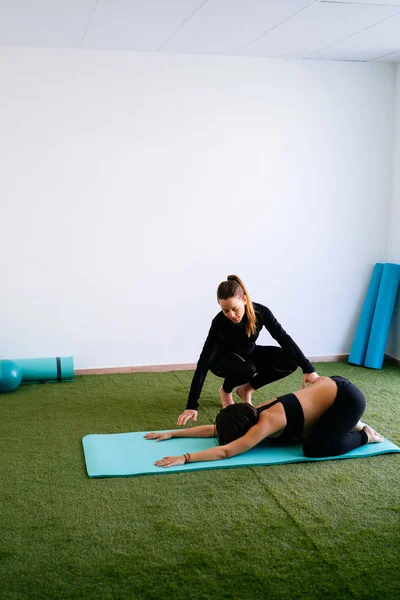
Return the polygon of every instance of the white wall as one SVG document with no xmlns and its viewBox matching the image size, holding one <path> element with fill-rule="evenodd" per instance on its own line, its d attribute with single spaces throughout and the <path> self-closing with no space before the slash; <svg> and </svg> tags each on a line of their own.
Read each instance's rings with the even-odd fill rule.
<svg viewBox="0 0 400 600">
<path fill-rule="evenodd" d="M 394 106 L 393 149 L 393 161 L 392 190 L 388 243 L 388 260 L 400 265 L 400 63 L 396 68 L 396 81 Z M 392 323 L 388 346 L 388 353 L 400 360 L 400 290 L 399 290 Z"/>
<path fill-rule="evenodd" d="M 0 356 L 14 358 L 73 354 L 76 368 L 196 362 L 216 306 L 215 286 L 232 271 L 243 278 L 254 299 L 268 305 L 308 356 L 349 352 L 374 263 L 387 259 L 387 230 L 389 217 L 394 68 L 387 65 L 111 52 L 31 49 L 0 49 L 1 278 Z"/>
</svg>

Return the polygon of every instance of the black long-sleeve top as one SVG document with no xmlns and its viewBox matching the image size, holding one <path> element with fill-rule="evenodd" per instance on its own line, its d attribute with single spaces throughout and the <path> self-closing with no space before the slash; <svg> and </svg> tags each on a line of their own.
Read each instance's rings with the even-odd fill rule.
<svg viewBox="0 0 400 600">
<path fill-rule="evenodd" d="M 228 352 L 234 352 L 245 358 L 249 357 L 256 346 L 256 341 L 263 326 L 268 330 L 271 335 L 287 353 L 302 369 L 304 373 L 313 373 L 315 369 L 311 362 L 307 359 L 294 341 L 285 331 L 268 308 L 260 304 L 253 302 L 256 319 L 256 333 L 248 337 L 246 331 L 247 316 L 244 314 L 242 321 L 236 325 L 220 311 L 213 320 L 206 340 L 202 349 L 192 381 L 186 408 L 197 410 L 199 397 L 208 371 L 212 362 L 218 355 Z"/>
</svg>

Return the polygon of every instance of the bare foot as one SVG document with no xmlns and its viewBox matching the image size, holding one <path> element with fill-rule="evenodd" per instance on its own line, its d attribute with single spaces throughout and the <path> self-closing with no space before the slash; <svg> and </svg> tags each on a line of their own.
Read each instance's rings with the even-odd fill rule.
<svg viewBox="0 0 400 600">
<path fill-rule="evenodd" d="M 352 430 L 353 431 L 361 431 L 365 425 L 365 423 L 361 421 L 358 421 L 358 422 Z"/>
<path fill-rule="evenodd" d="M 373 443 L 379 443 L 384 441 L 384 438 L 378 433 L 372 429 L 369 425 L 365 424 L 362 429 L 365 431 L 368 437 L 368 444 Z"/>
<path fill-rule="evenodd" d="M 252 404 L 252 394 L 254 390 L 251 385 L 248 383 L 238 387 L 236 390 L 236 393 L 241 399 L 244 403 Z"/>
<path fill-rule="evenodd" d="M 224 391 L 222 385 L 219 390 L 220 400 L 221 398 L 222 407 L 225 408 L 230 405 L 235 403 L 232 396 L 232 393 L 227 393 Z"/>
</svg>

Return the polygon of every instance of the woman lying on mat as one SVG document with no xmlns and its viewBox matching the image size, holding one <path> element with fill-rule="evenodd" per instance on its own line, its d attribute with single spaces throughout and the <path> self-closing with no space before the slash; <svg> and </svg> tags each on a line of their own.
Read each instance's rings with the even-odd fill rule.
<svg viewBox="0 0 400 600">
<path fill-rule="evenodd" d="M 220 445 L 196 453 L 166 457 L 155 462 L 155 466 L 170 467 L 187 463 L 225 459 L 242 453 L 254 447 L 263 440 L 267 439 L 281 445 L 287 445 L 293 443 L 302 443 L 304 456 L 312 458 L 338 456 L 365 444 L 383 442 L 383 437 L 370 427 L 359 420 L 364 412 L 366 404 L 364 396 L 356 386 L 340 375 L 330 377 L 321 377 L 311 386 L 266 402 L 255 407 L 248 403 L 228 405 L 218 413 L 215 425 L 208 425 L 170 432 L 145 434 L 146 439 L 161 441 L 176 437 L 195 437 L 208 438 L 217 437 Z"/>
<path fill-rule="evenodd" d="M 208 369 L 217 376 L 225 379 L 219 391 L 223 408 L 234 404 L 232 393 L 234 387 L 242 401 L 251 404 L 252 392 L 268 384 L 292 373 L 300 366 L 304 374 L 302 387 L 316 380 L 318 376 L 313 366 L 293 340 L 284 330 L 267 307 L 252 302 L 244 284 L 236 275 L 231 275 L 217 288 L 217 300 L 222 309 L 213 320 L 194 374 L 185 411 L 178 418 L 177 425 L 185 425 L 189 419 L 197 420 L 198 408 L 198 401 Z M 256 341 L 264 325 L 273 338 L 280 344 L 281 348 L 273 346 L 256 346 Z"/>
</svg>

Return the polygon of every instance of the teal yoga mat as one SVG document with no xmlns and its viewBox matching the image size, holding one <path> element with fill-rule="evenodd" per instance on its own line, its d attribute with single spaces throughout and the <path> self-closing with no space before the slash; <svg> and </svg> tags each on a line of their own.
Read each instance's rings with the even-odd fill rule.
<svg viewBox="0 0 400 600">
<path fill-rule="evenodd" d="M 387 262 L 384 266 L 373 318 L 364 365 L 369 368 L 378 369 L 382 368 L 387 341 L 398 288 L 400 279 L 400 265 Z"/>
<path fill-rule="evenodd" d="M 194 463 L 168 468 L 162 468 L 154 466 L 155 461 L 166 456 L 183 454 L 187 452 L 192 453 L 215 446 L 216 442 L 213 438 L 202 439 L 194 438 L 176 438 L 161 442 L 143 439 L 146 432 L 135 432 L 133 433 L 103 434 L 93 434 L 85 436 L 82 441 L 88 476 L 92 478 L 99 477 L 114 477 L 182 472 L 197 470 L 265 465 L 327 460 L 326 458 L 318 459 L 311 459 L 304 456 L 300 445 L 294 445 L 285 447 L 275 446 L 268 443 L 262 444 L 240 455 L 224 460 Z M 383 443 L 365 445 L 344 455 L 329 458 L 329 460 L 336 459 L 358 458 L 387 453 L 400 452 L 399 448 L 387 439 Z"/>
<path fill-rule="evenodd" d="M 20 368 L 22 372 L 22 383 L 35 383 L 45 381 L 68 381 L 72 380 L 74 376 L 73 361 L 73 357 L 56 357 L 52 358 L 17 359 L 12 359 Z"/>
<path fill-rule="evenodd" d="M 364 365 L 373 319 L 384 267 L 383 263 L 377 263 L 374 268 L 364 304 L 348 360 L 349 363 L 357 365 Z"/>
</svg>

